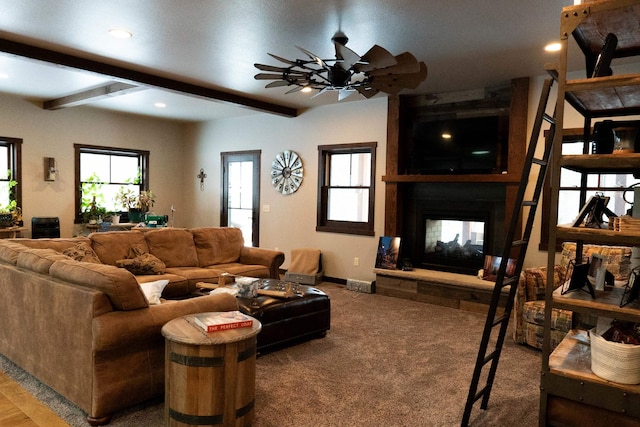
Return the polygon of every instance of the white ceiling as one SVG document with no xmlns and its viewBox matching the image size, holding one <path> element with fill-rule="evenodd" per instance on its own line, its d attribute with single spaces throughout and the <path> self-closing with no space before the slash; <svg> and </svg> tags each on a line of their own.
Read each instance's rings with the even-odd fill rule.
<svg viewBox="0 0 640 427">
<path fill-rule="evenodd" d="M 264 89 L 265 81 L 256 81 L 254 63 L 279 65 L 267 52 L 290 59 L 301 58 L 300 46 L 324 58 L 332 58 L 334 53 L 331 37 L 339 29 L 349 37 L 348 47 L 362 55 L 375 43 L 397 55 L 407 50 L 426 63 L 429 71 L 427 79 L 415 91 L 403 92 L 421 94 L 474 89 L 505 83 L 512 78 L 545 74 L 544 64 L 557 60 L 557 54 L 544 53 L 542 46 L 558 38 L 561 7 L 573 4 L 573 0 L 540 0 L 534 1 L 490 0 L 315 0 L 116 0 L 100 1 L 78 0 L 0 0 L 0 38 L 223 91 L 242 96 L 298 109 L 338 102 L 336 93 L 329 92 L 313 98 L 309 94 L 297 93 L 285 95 L 287 88 Z M 113 78 L 0 53 L 0 74 L 6 73 L 9 78 L 0 78 L 0 91 L 39 101 L 61 97 L 113 82 Z M 184 120 L 197 121 L 247 114 L 255 114 L 255 110 L 156 89 L 147 89 L 90 103 L 96 107 Z M 134 34 L 130 40 L 111 38 L 108 29 L 125 28 Z M 571 60 L 573 68 L 581 68 L 583 63 L 577 58 Z M 161 110 L 152 105 L 159 100 L 168 106 Z M 358 93 L 347 100 L 365 100 Z"/>
</svg>

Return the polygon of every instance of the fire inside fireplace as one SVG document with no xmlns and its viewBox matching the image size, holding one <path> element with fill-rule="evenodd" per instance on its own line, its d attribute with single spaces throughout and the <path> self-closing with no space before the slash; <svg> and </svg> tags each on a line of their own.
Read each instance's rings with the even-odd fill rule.
<svg viewBox="0 0 640 427">
<path fill-rule="evenodd" d="M 422 262 L 423 266 L 428 268 L 436 266 L 440 268 L 456 270 L 461 269 L 476 271 L 483 266 L 485 250 L 484 241 L 486 225 L 484 221 L 478 221 L 447 219 L 425 219 L 425 228 L 424 255 Z"/>
</svg>

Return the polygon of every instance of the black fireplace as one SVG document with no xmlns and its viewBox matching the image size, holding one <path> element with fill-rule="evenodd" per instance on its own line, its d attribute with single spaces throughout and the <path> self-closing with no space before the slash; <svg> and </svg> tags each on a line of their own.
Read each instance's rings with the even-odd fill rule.
<svg viewBox="0 0 640 427">
<path fill-rule="evenodd" d="M 504 244 L 505 224 L 505 184 L 487 183 L 420 183 L 411 185 L 405 193 L 402 241 L 402 257 L 405 262 L 409 261 L 414 267 L 474 275 L 483 267 L 485 255 L 500 255 Z"/>
</svg>

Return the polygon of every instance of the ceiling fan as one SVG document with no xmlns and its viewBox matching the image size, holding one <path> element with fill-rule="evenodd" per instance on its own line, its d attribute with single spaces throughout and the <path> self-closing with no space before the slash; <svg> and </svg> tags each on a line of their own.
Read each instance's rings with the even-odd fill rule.
<svg viewBox="0 0 640 427">
<path fill-rule="evenodd" d="M 395 94 L 406 88 L 415 89 L 427 76 L 427 68 L 424 62 L 419 62 L 409 51 L 396 56 L 376 44 L 361 56 L 345 46 L 349 39 L 339 30 L 332 38 L 335 48 L 335 59 L 324 59 L 296 45 L 308 58 L 291 60 L 268 53 L 271 57 L 287 65 L 277 66 L 254 64 L 257 69 L 268 73 L 259 73 L 254 76 L 256 80 L 274 80 L 265 86 L 267 88 L 293 86 L 286 94 L 300 91 L 306 88 L 320 91 L 315 96 L 328 91 L 338 91 L 338 99 L 342 100 L 356 92 L 368 98 L 380 92 Z"/>
</svg>

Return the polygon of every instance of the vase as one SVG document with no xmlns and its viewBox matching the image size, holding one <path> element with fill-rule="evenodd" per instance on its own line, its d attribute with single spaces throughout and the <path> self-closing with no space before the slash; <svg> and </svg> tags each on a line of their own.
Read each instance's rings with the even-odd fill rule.
<svg viewBox="0 0 640 427">
<path fill-rule="evenodd" d="M 143 221 L 144 217 L 144 213 L 141 209 L 131 208 L 133 209 L 129 209 L 129 222 L 134 223 L 138 223 Z"/>
</svg>

